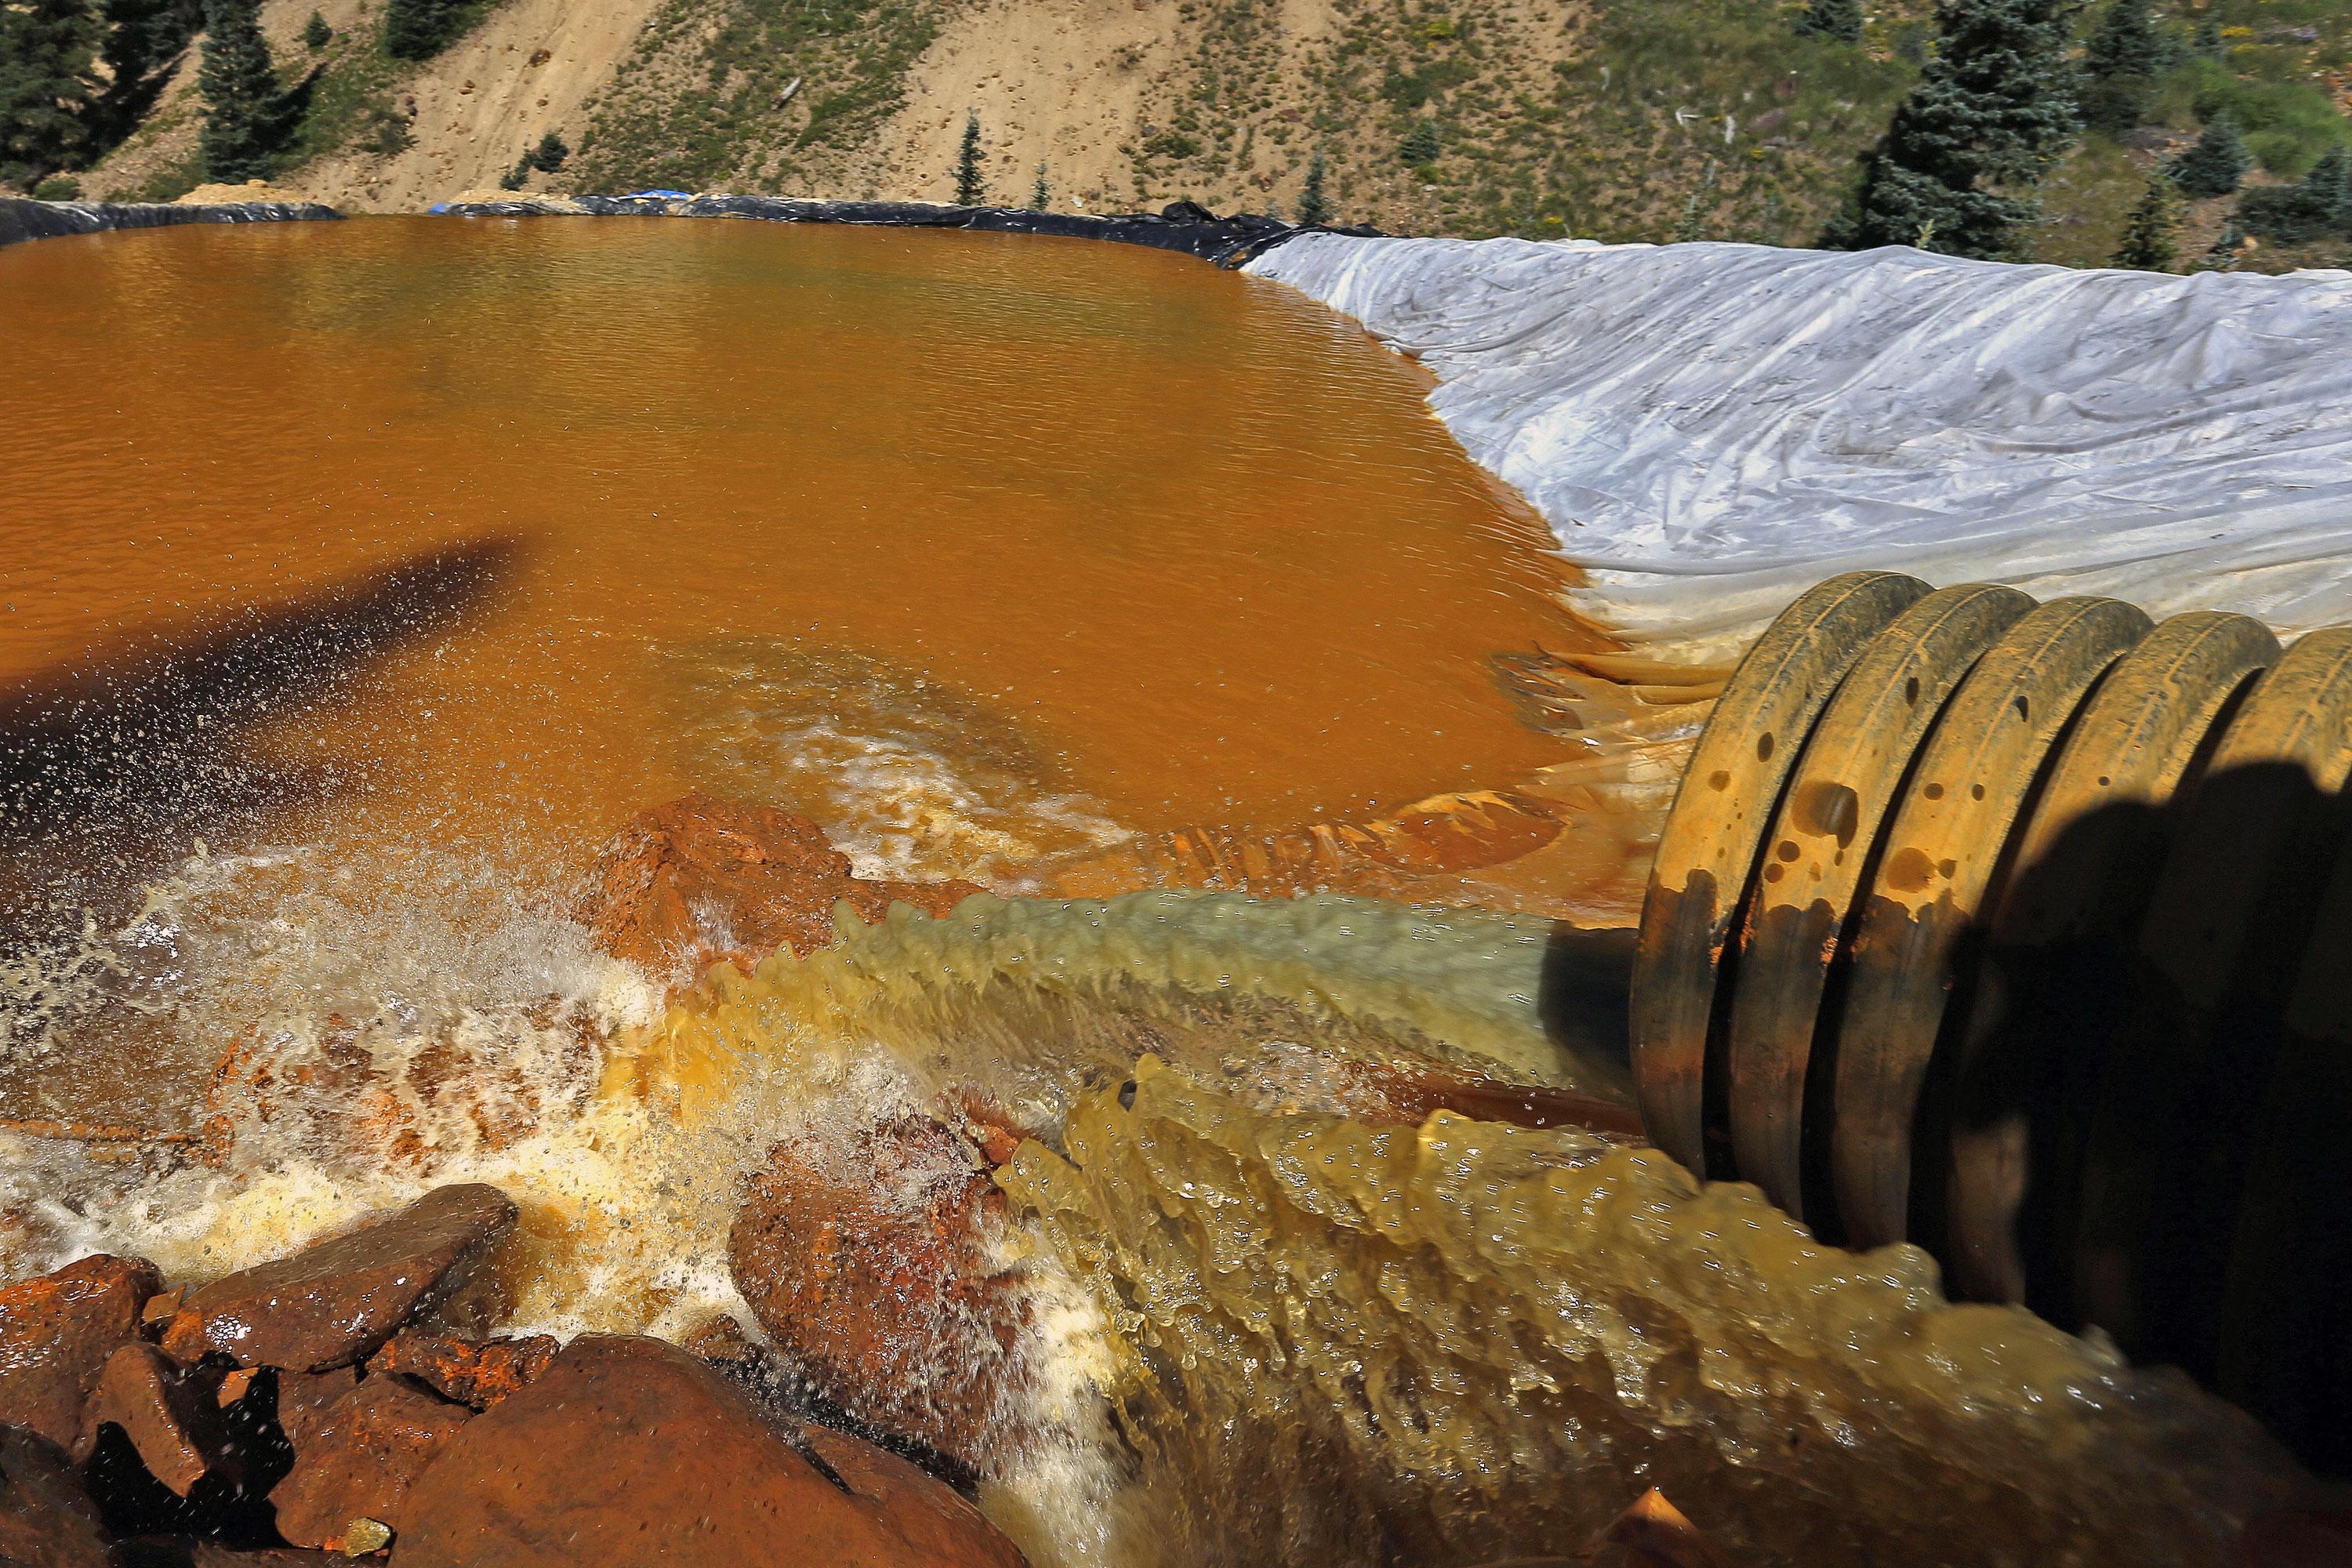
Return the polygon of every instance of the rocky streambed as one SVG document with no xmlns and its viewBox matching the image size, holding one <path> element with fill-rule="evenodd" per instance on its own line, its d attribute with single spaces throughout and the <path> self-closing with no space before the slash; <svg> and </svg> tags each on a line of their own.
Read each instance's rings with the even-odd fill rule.
<svg viewBox="0 0 2352 1568">
<path fill-rule="evenodd" d="M 0 1292 L 0 1560 L 55 1568 L 175 1563 L 282 1564 L 392 1552 L 402 1564 L 597 1566 L 666 1560 L 1011 1568 L 1022 1555 L 955 1489 L 905 1458 L 817 1418 L 774 1362 L 722 1321 L 693 1351 L 637 1336 L 499 1337 L 496 1255 L 519 1212 L 495 1187 L 448 1185 L 300 1251 L 200 1285 L 172 1285 L 142 1260 L 100 1255 Z"/>
</svg>

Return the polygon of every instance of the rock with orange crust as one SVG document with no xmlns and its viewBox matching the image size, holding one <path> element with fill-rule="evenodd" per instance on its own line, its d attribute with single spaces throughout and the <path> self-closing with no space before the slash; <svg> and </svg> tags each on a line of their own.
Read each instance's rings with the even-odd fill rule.
<svg viewBox="0 0 2352 1568">
<path fill-rule="evenodd" d="M 0 1287 L 0 1423 L 35 1430 L 60 1447 L 71 1446 L 80 1436 L 84 1411 L 110 1355 L 137 1337 L 145 1303 L 161 1287 L 155 1268 L 142 1260 L 98 1255 L 43 1276 Z"/>
<path fill-rule="evenodd" d="M 599 948 L 682 984 L 722 960 L 745 969 L 784 946 L 802 956 L 834 941 L 833 906 L 845 900 L 868 924 L 881 919 L 893 902 L 906 902 L 929 914 L 942 915 L 982 889 L 966 881 L 911 882 L 860 879 L 815 823 L 771 807 L 695 794 L 644 813 L 609 841 L 596 865 L 580 913 Z"/>
<path fill-rule="evenodd" d="M 1011 1436 L 1002 1428 L 1007 1393 L 1019 1377 L 1025 1314 L 1018 1277 L 990 1259 L 990 1233 L 1003 1221 L 1004 1200 L 973 1150 L 960 1135 L 927 1120 L 909 1118 L 868 1130 L 840 1150 L 779 1144 L 751 1185 L 730 1235 L 730 1263 L 736 1285 L 774 1345 L 796 1364 L 810 1391 L 875 1427 L 970 1466 L 980 1467 Z"/>
</svg>

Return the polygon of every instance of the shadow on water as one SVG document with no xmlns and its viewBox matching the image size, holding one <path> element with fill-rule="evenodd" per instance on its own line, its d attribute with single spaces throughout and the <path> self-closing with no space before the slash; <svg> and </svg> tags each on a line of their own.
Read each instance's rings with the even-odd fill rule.
<svg viewBox="0 0 2352 1568">
<path fill-rule="evenodd" d="M 188 852 L 194 839 L 252 832 L 283 809 L 333 795 L 349 781 L 337 763 L 299 764 L 255 754 L 253 728 L 334 696 L 371 661 L 419 638 L 445 634 L 482 606 L 520 552 L 515 541 L 493 539 L 437 550 L 274 605 L 248 605 L 190 628 L 145 631 L 0 687 L 0 928 L 16 952 L 81 928 L 87 911 L 104 912 Z"/>
</svg>

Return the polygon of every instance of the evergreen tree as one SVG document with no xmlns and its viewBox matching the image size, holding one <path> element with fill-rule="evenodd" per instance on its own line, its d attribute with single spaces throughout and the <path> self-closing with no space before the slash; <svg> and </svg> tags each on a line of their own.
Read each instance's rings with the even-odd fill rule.
<svg viewBox="0 0 2352 1568">
<path fill-rule="evenodd" d="M 2250 161 L 2232 118 L 2225 110 L 2207 123 L 2198 142 L 2170 163 L 2171 177 L 2183 193 L 2192 197 L 2212 197 L 2227 195 L 2238 189 Z"/>
<path fill-rule="evenodd" d="M 148 77 L 182 51 L 203 23 L 202 0 L 103 0 L 100 7 L 105 27 L 104 58 L 112 79 L 109 97 L 119 100 L 135 93 Z"/>
<path fill-rule="evenodd" d="M 2063 0 L 1938 0 L 1938 42 L 1916 86 L 1896 109 L 1887 132 L 1863 158 L 1859 186 L 1822 237 L 1827 247 L 1854 249 L 1895 244 L 1920 244 L 1954 255 L 1995 258 L 2018 248 L 2018 229 L 2039 215 L 2035 203 L 1987 186 L 2028 187 L 2072 142 L 2080 126 L 2065 56 L 2069 11 Z"/>
<path fill-rule="evenodd" d="M 27 187 L 44 175 L 72 163 L 87 146 L 95 89 L 100 23 L 86 0 L 34 0 L 23 9 L 0 9 L 0 183 Z"/>
<path fill-rule="evenodd" d="M 550 130 L 525 160 L 527 165 L 550 174 L 557 173 L 562 168 L 572 151 L 557 132 Z"/>
<path fill-rule="evenodd" d="M 2166 66 L 2167 45 L 2156 24 L 2150 0 L 2114 0 L 2100 17 L 2086 44 L 2084 62 L 2084 82 L 2082 101 L 2084 118 L 2090 126 L 2121 136 L 2137 128 L 2145 119 L 2154 93 L 2154 79 Z"/>
<path fill-rule="evenodd" d="M 1298 206 L 1298 222 L 1303 226 L 1328 225 L 1335 215 L 1326 191 L 1327 163 L 1324 154 L 1319 149 L 1311 156 Z"/>
<path fill-rule="evenodd" d="M 1050 202 L 1050 195 L 1047 179 L 1047 163 L 1041 160 L 1036 167 L 1034 183 L 1028 205 L 1031 210 L 1043 211 L 1047 209 Z"/>
<path fill-rule="evenodd" d="M 980 205 L 985 197 L 981 125 L 976 110 L 968 110 L 967 122 L 963 132 L 957 162 L 955 195 L 956 205 L 965 206 Z"/>
<path fill-rule="evenodd" d="M 2249 188 L 2241 196 L 2237 216 L 2248 231 L 2287 244 L 2300 244 L 2332 237 L 2352 238 L 2352 155 L 2341 146 L 2331 148 L 2298 184 Z"/>
<path fill-rule="evenodd" d="M 332 31 L 320 11 L 314 9 L 304 26 L 302 39 L 307 48 L 315 53 L 324 48 L 332 37 Z"/>
<path fill-rule="evenodd" d="M 1809 0 L 1809 4 L 1794 19 L 1793 27 L 1799 34 L 1822 37 L 1847 43 L 1859 43 L 1864 32 L 1864 16 L 1859 0 Z"/>
<path fill-rule="evenodd" d="M 1399 144 L 1399 156 L 1406 164 L 1420 165 L 1432 163 L 1440 155 L 1442 145 L 1439 129 L 1433 120 L 1424 119 L 1418 121 Z"/>
<path fill-rule="evenodd" d="M 399 59 L 425 59 L 438 53 L 463 30 L 471 15 L 466 0 L 389 0 L 385 9 L 384 41 L 387 51 Z"/>
<path fill-rule="evenodd" d="M 266 175 L 276 138 L 279 92 L 268 45 L 258 26 L 258 0 L 206 0 L 205 34 L 198 81 L 207 109 L 198 144 L 207 177 L 233 184 Z"/>
<path fill-rule="evenodd" d="M 2224 50 L 2220 33 L 2220 24 L 2216 18 L 2208 16 L 2198 22 L 2194 30 L 2191 49 L 2195 56 L 2218 60 L 2222 57 Z"/>
<path fill-rule="evenodd" d="M 2150 171 L 2144 195 L 2130 215 L 2121 244 L 2110 261 L 2112 267 L 2158 272 L 2169 271 L 2177 258 L 2180 197 L 2169 175 L 2160 167 Z"/>
</svg>

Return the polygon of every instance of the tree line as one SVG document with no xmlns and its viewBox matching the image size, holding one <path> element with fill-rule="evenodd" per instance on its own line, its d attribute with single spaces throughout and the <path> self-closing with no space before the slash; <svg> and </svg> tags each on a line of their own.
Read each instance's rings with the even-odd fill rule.
<svg viewBox="0 0 2352 1568">
<path fill-rule="evenodd" d="M 268 176 L 282 159 L 307 104 L 307 88 L 321 68 L 310 66 L 286 81 L 259 24 L 259 0 L 0 0 L 0 186 L 71 195 L 70 173 L 93 165 L 134 129 L 200 38 L 198 85 L 205 106 L 199 151 L 205 177 L 230 184 Z M 486 0 L 388 0 L 380 34 L 367 43 L 394 59 L 417 60 L 433 57 L 478 21 Z M 299 39 L 311 56 L 321 54 L 334 36 L 321 16 L 313 11 Z"/>
<path fill-rule="evenodd" d="M 2032 188 L 2088 126 L 2121 138 L 2147 122 L 2161 75 L 2191 53 L 2219 56 L 2221 42 L 2210 18 L 2187 35 L 2162 26 L 2150 0 L 2112 0 L 2096 17 L 2077 60 L 2073 52 L 2076 6 L 2069 0 L 1939 0 L 1936 40 L 1917 83 L 1895 110 L 1887 131 L 1864 156 L 1858 184 L 1822 237 L 1824 246 L 1852 249 L 1902 243 L 1968 258 L 2016 258 L 2027 251 L 2027 232 L 2041 217 Z M 2218 197 L 2239 191 L 2251 159 L 2226 110 L 2207 119 L 2197 142 L 2180 156 L 2153 167 L 2112 264 L 2161 271 L 2177 262 L 2179 211 L 2184 197 Z M 2337 145 L 2296 184 L 2246 189 L 2220 241 L 2200 265 L 2229 266 L 2247 232 L 2291 243 L 2352 237 L 2352 159 Z M 1857 0 L 1811 0 L 1800 26 L 1848 39 L 1861 37 Z"/>
</svg>

